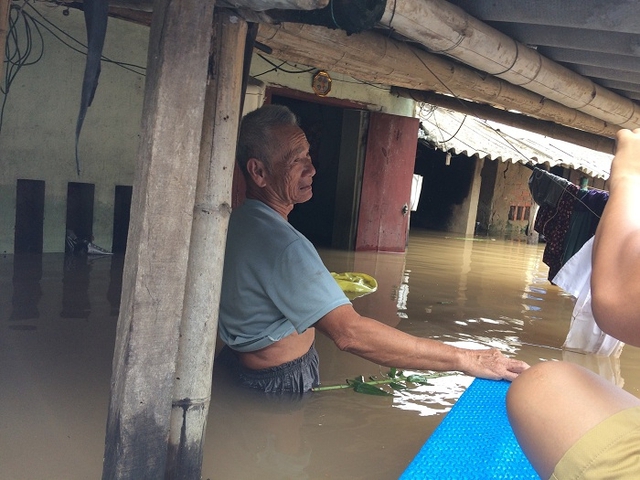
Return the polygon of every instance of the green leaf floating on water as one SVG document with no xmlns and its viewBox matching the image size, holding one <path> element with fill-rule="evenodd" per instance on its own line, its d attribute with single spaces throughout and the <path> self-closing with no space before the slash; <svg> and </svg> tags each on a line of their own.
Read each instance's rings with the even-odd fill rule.
<svg viewBox="0 0 640 480">
<path fill-rule="evenodd" d="M 363 382 L 359 382 L 354 384 L 354 391 L 371 395 L 386 396 L 392 396 L 393 394 L 381 389 L 381 388 L 375 386 L 368 383 Z"/>
<path fill-rule="evenodd" d="M 425 384 L 425 385 L 429 384 L 428 380 L 434 377 L 430 377 L 426 375 L 410 375 L 406 377 L 406 381 L 417 384 Z"/>
<path fill-rule="evenodd" d="M 399 391 L 404 390 L 406 390 L 408 387 L 399 383 L 393 382 L 389 383 L 389 385 L 392 389 Z"/>
</svg>

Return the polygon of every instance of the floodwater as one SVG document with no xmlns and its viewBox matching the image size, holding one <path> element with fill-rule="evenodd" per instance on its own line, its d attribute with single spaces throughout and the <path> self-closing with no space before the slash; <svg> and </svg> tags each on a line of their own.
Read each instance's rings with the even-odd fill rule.
<svg viewBox="0 0 640 480">
<path fill-rule="evenodd" d="M 111 362 L 117 318 L 122 257 L 64 257 L 61 253 L 30 257 L 4 255 L 0 261 L 0 479 L 100 479 L 109 393 Z M 547 268 L 541 261 L 544 244 L 532 245 L 517 241 L 463 238 L 436 233 L 411 231 L 407 254 L 386 254 L 320 251 L 330 271 L 353 271 L 371 274 L 379 281 L 379 291 L 353 301 L 359 312 L 413 334 L 465 346 L 493 346 L 530 363 L 564 358 L 587 366 L 637 395 L 640 384 L 638 348 L 626 346 L 619 360 L 564 352 L 561 348 L 568 330 L 574 300 L 547 281 Z M 348 390 L 317 392 L 300 398 L 272 397 L 235 387 L 221 370 L 214 369 L 213 391 L 205 444 L 203 479 L 397 479 L 472 379 L 462 375 L 452 375 L 384 397 L 367 395 Z M 389 370 L 342 352 L 320 334 L 316 343 L 321 359 L 321 377 L 324 386 L 343 384 L 347 378 L 384 376 Z"/>
</svg>

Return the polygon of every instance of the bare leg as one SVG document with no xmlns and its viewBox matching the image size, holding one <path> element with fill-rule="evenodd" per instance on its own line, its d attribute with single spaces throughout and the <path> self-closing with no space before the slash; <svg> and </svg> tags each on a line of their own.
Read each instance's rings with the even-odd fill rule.
<svg viewBox="0 0 640 480">
<path fill-rule="evenodd" d="M 543 479 L 549 478 L 558 462 L 570 447 L 587 431 L 608 417 L 624 409 L 640 405 L 640 399 L 619 388 L 600 376 L 578 365 L 566 362 L 542 362 L 525 371 L 512 383 L 507 396 L 507 408 L 510 421 L 519 442 L 534 468 Z"/>
</svg>

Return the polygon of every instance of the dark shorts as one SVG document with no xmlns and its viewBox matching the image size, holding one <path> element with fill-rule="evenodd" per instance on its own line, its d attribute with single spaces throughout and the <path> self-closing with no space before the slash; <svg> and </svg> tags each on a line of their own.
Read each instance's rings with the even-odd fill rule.
<svg viewBox="0 0 640 480">
<path fill-rule="evenodd" d="M 275 367 L 257 370 L 253 370 L 245 367 L 241 364 L 237 355 L 232 349 L 225 345 L 216 359 L 216 363 L 224 365 L 231 370 L 243 386 L 261 390 L 267 393 L 280 393 L 284 392 L 301 393 L 307 392 L 320 384 L 319 377 L 319 360 L 317 352 L 313 344 L 306 354 L 294 360 Z"/>
</svg>

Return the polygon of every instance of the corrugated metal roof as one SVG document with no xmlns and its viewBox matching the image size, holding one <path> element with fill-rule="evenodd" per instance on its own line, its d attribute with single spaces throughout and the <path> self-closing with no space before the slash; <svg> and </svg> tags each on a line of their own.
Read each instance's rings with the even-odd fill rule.
<svg viewBox="0 0 640 480">
<path fill-rule="evenodd" d="M 462 154 L 506 162 L 557 165 L 581 171 L 592 177 L 608 178 L 613 156 L 567 142 L 495 122 L 478 118 L 441 107 L 424 105 L 420 112 L 421 124 L 420 139 L 438 149 L 456 154 Z"/>
</svg>

